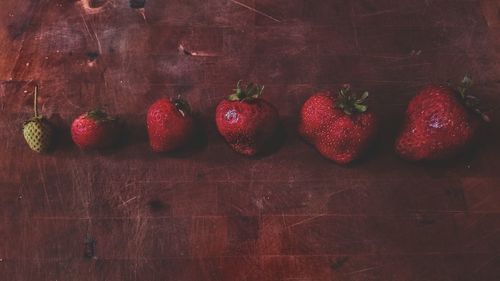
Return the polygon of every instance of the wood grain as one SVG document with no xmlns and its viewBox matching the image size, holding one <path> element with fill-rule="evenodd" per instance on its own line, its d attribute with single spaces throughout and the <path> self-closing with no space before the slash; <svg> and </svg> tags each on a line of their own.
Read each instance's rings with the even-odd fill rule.
<svg viewBox="0 0 500 281">
<path fill-rule="evenodd" d="M 475 92 L 495 110 L 499 105 L 500 2 L 491 0 L 325 0 L 168 0 L 2 0 L 0 8 L 0 273 L 5 280 L 106 280 L 111 281 L 296 280 L 434 280 L 489 281 L 500 280 L 499 133 L 498 117 L 484 130 L 475 148 L 448 162 L 420 164 L 407 163 L 395 156 L 391 148 L 407 103 L 420 87 L 430 82 L 457 80 L 468 71 L 476 81 Z M 371 92 L 371 107 L 383 120 L 379 140 L 364 160 L 349 166 L 338 166 L 326 160 L 298 137 L 295 131 L 297 113 L 303 101 L 317 89 L 334 89 L 344 81 Z M 272 153 L 256 158 L 245 158 L 233 153 L 218 135 L 212 121 L 217 102 L 230 93 L 239 78 L 266 84 L 265 97 L 278 107 L 287 135 L 282 145 Z M 127 136 L 121 146 L 102 152 L 81 152 L 72 145 L 67 134 L 62 133 L 56 151 L 47 155 L 34 155 L 24 143 L 20 127 L 31 114 L 32 87 L 37 82 L 41 87 L 41 111 L 66 131 L 73 118 L 98 105 L 127 121 Z M 144 124 L 146 108 L 158 97 L 184 96 L 198 113 L 204 128 L 201 142 L 172 155 L 156 155 L 149 150 Z"/>
</svg>

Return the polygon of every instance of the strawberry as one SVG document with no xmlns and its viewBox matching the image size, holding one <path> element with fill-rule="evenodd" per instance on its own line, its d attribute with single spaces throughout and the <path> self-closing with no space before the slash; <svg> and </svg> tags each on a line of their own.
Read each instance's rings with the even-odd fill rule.
<svg viewBox="0 0 500 281">
<path fill-rule="evenodd" d="M 92 110 L 77 117 L 73 122 L 71 128 L 71 135 L 74 142 L 80 149 L 98 149 L 107 148 L 116 143 L 118 136 L 119 128 L 118 123 L 116 118 L 108 116 L 103 110 Z"/>
<path fill-rule="evenodd" d="M 153 104 L 150 107 L 147 114 L 147 126 L 150 144 L 153 151 L 158 152 L 168 152 L 179 148 L 189 142 L 195 131 L 195 122 L 189 104 L 180 98 L 172 99 L 163 98 L 158 100 Z"/>
<path fill-rule="evenodd" d="M 279 120 L 279 115 L 277 110 L 272 104 L 261 98 L 262 92 L 264 87 L 251 83 L 242 88 L 240 85 L 241 81 L 239 81 L 234 94 L 230 95 L 219 103 L 216 108 L 215 119 L 217 127 L 219 132 L 233 150 L 244 155 L 250 156 L 258 154 L 267 148 L 267 144 L 271 143 L 274 136 L 278 128 Z"/>
<path fill-rule="evenodd" d="M 34 117 L 24 122 L 23 127 L 23 134 L 26 141 L 29 147 L 34 151 L 40 153 L 45 152 L 49 150 L 52 144 L 53 136 L 53 128 L 46 118 L 38 114 L 37 100 L 38 94 L 38 86 L 35 86 L 34 99 Z"/>
<path fill-rule="evenodd" d="M 466 90 L 472 85 L 472 80 L 466 75 L 458 89 L 454 89 L 448 86 L 438 85 L 430 85 L 421 90 L 409 103 L 403 128 L 396 140 L 395 147 L 396 152 L 403 158 L 411 161 L 444 159 L 457 154 L 470 144 L 478 128 L 480 118 L 474 114 L 470 113 L 475 112 L 486 121 L 490 120 L 478 107 L 478 100 L 476 97 L 466 94 Z"/>
<path fill-rule="evenodd" d="M 372 141 L 376 133 L 377 125 L 377 121 L 375 115 L 367 110 L 367 107 L 364 102 L 368 96 L 368 92 L 364 92 L 362 96 L 358 98 L 352 93 L 349 85 L 344 85 L 339 91 L 338 97 L 334 97 L 328 92 L 319 92 L 310 97 L 304 104 L 301 109 L 298 130 L 300 135 L 308 142 L 314 146 L 323 156 L 340 164 L 346 164 L 359 158 Z"/>
</svg>

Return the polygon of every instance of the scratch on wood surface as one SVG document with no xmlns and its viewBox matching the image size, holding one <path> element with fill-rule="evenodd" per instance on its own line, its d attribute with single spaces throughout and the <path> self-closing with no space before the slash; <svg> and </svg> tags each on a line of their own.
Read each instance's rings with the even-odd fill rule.
<svg viewBox="0 0 500 281">
<path fill-rule="evenodd" d="M 47 191 L 45 179 L 44 174 L 44 172 L 41 165 L 39 161 L 38 162 L 39 173 L 40 175 L 40 179 L 44 192 L 45 198 L 47 202 L 48 207 L 50 208 L 50 203 L 49 196 Z"/>
<path fill-rule="evenodd" d="M 138 212 L 136 216 L 130 218 L 135 218 L 135 221 L 133 223 L 133 236 L 132 234 L 133 239 L 129 240 L 129 244 L 135 246 L 139 245 L 136 249 L 136 256 L 143 256 L 144 254 L 142 247 L 140 247 L 140 245 L 143 245 L 145 240 L 146 239 L 149 227 L 148 219 L 142 216 L 140 212 Z M 136 267 L 137 267 L 143 264 L 141 263 L 147 262 L 143 259 L 136 259 Z"/>
<path fill-rule="evenodd" d="M 145 12 L 145 8 L 141 8 L 137 9 L 137 10 L 140 15 L 141 15 L 144 20 L 144 21 L 147 25 L 148 21 L 147 23 L 147 18 Z"/>
<path fill-rule="evenodd" d="M 30 14 L 29 21 L 28 19 L 26 27 L 27 25 L 26 31 L 22 33 L 22 38 L 20 46 L 16 53 L 17 53 L 16 58 L 12 64 L 12 68 L 10 72 L 10 80 L 12 80 L 16 71 L 19 62 L 25 48 L 25 43 L 28 36 L 28 32 L 32 25 L 32 23 L 35 18 L 37 14 L 41 9 L 42 4 L 44 3 L 38 3 L 34 9 L 32 14 Z M 40 29 L 39 32 L 41 32 Z"/>
<path fill-rule="evenodd" d="M 135 196 L 127 200 L 122 202 L 120 205 L 121 206 L 125 206 L 134 200 L 137 200 L 135 199 L 139 198 L 139 196 Z"/>
<path fill-rule="evenodd" d="M 234 0 L 229 0 L 233 3 L 239 5 L 252 11 L 256 13 L 266 17 L 272 20 L 277 22 L 281 22 L 281 21 L 264 12 L 258 10 L 241 2 Z"/>
<path fill-rule="evenodd" d="M 351 3 L 351 15 L 350 15 L 352 27 L 353 27 L 353 31 L 356 47 L 357 50 L 359 50 L 359 45 L 358 32 L 356 22 L 356 15 L 355 10 L 353 5 Z"/>
<path fill-rule="evenodd" d="M 60 202 L 64 202 L 64 198 L 62 193 L 59 187 L 60 187 L 59 184 L 56 184 L 55 186 L 57 193 L 59 201 Z M 55 158 L 53 161 L 54 165 L 53 166 L 56 172 L 57 177 L 59 180 L 60 171 L 59 173 L 59 168 L 56 161 L 55 162 Z"/>
<path fill-rule="evenodd" d="M 333 192 L 330 193 L 326 196 L 330 198 L 336 195 L 344 192 L 353 188 L 346 188 Z"/>
<path fill-rule="evenodd" d="M 481 272 L 484 268 L 493 262 L 494 260 L 498 259 L 498 257 L 494 257 L 492 258 L 491 258 L 487 260 L 479 266 L 475 268 L 474 272 L 477 273 Z"/>
<path fill-rule="evenodd" d="M 411 58 L 413 56 L 419 56 L 422 52 L 422 50 L 412 50 L 410 54 Z"/>
<path fill-rule="evenodd" d="M 218 54 L 210 52 L 197 51 L 197 52 L 186 49 L 183 44 L 179 44 L 178 49 L 180 53 L 189 56 L 208 57 L 213 57 L 218 56 Z"/>
<path fill-rule="evenodd" d="M 21 46 L 17 52 L 16 58 L 14 61 L 13 66 L 10 73 L 11 73 L 11 80 L 13 79 L 15 71 L 20 60 L 21 56 L 22 52 L 23 54 L 23 48 L 24 50 L 25 46 L 26 35 L 23 35 L 22 42 L 21 41 Z"/>
<path fill-rule="evenodd" d="M 365 268 L 359 270 L 353 271 L 348 273 L 349 275 L 361 273 L 373 270 L 382 267 L 380 266 L 375 266 L 371 267 Z"/>
<path fill-rule="evenodd" d="M 96 41 L 99 53 L 100 54 L 102 54 L 102 49 L 100 41 L 97 35 L 93 29 L 92 26 L 90 26 L 82 13 L 80 13 L 80 15 L 83 21 L 85 27 L 88 33 L 92 39 Z"/>
<path fill-rule="evenodd" d="M 233 208 L 240 213 L 244 213 L 244 210 L 238 206 L 234 204 L 231 204 L 232 209 Z"/>
<path fill-rule="evenodd" d="M 312 221 L 318 218 L 326 216 L 323 214 L 319 215 L 317 215 L 300 221 L 296 223 L 289 225 L 288 228 L 291 228 L 296 226 L 299 225 Z"/>
<path fill-rule="evenodd" d="M 481 3 L 481 7 L 483 12 L 483 16 L 486 21 L 487 25 L 491 28 L 494 27 L 498 27 L 500 24 L 500 19 L 498 15 L 499 8 L 500 4 L 498 1 L 480 1 Z"/>
<path fill-rule="evenodd" d="M 486 203 L 487 203 L 493 198 L 486 196 L 480 200 L 469 206 L 470 209 L 475 209 L 485 204 Z"/>
</svg>

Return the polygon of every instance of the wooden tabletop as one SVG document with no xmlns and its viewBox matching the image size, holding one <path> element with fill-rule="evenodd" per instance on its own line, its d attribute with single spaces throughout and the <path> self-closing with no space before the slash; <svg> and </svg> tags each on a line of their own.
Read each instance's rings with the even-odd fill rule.
<svg viewBox="0 0 500 281">
<path fill-rule="evenodd" d="M 163 281 L 212 281 L 401 280 L 486 281 L 500 280 L 500 126 L 497 118 L 483 130 L 476 146 L 456 159 L 439 163 L 411 164 L 396 157 L 392 147 L 408 101 L 427 82 L 458 81 L 469 72 L 476 82 L 475 91 L 492 109 L 498 108 L 500 84 L 500 0 L 83 0 L 0 0 L 0 279 L 12 281 L 50 280 Z M 296 114 L 304 100 L 319 89 L 335 89 L 345 81 L 372 94 L 370 108 L 380 116 L 382 126 L 378 142 L 362 161 L 342 167 L 325 159 L 296 135 Z M 284 124 L 285 138 L 270 154 L 248 159 L 233 152 L 217 133 L 213 122 L 216 103 L 231 93 L 239 78 L 265 84 L 264 96 L 278 108 Z M 173 97 L 181 94 L 199 115 L 204 129 L 199 141 L 182 151 L 168 155 L 153 154 L 148 146 L 145 128 L 145 114 L 150 103 L 161 97 Z M 77 115 L 99 106 L 127 122 L 127 135 L 120 147 L 100 152 L 82 152 L 75 148 L 68 136 L 68 126 Z M 41 111 L 60 127 L 56 151 L 46 155 L 35 154 L 26 147 L 21 132 L 22 123 L 32 115 L 32 87 L 39 83 Z"/>
</svg>

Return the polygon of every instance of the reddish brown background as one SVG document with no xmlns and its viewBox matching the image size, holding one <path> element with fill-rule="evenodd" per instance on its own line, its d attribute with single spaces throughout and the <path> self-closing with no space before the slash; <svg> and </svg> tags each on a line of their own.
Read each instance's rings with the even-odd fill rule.
<svg viewBox="0 0 500 281">
<path fill-rule="evenodd" d="M 240 0 L 247 5 L 271 16 L 263 16 L 230 0 L 146 0 L 143 10 L 140 1 L 116 0 L 0 0 L 0 280 L 146 280 L 200 281 L 209 280 L 296 280 L 422 280 L 479 281 L 500 280 L 500 190 L 498 124 L 495 120 L 485 132 L 476 148 L 451 162 L 432 164 L 411 164 L 398 159 L 392 151 L 392 143 L 408 100 L 428 81 L 458 80 L 467 71 L 477 80 L 476 93 L 495 107 L 499 99 L 500 0 Z M 317 89 L 331 89 L 344 82 L 352 82 L 356 88 L 371 90 L 371 108 L 380 115 L 383 123 L 380 141 L 363 161 L 343 168 L 324 159 L 295 135 L 295 117 L 301 103 Z M 240 77 L 266 84 L 265 96 L 278 107 L 285 124 L 287 139 L 276 152 L 257 159 L 247 159 L 232 152 L 217 134 L 212 121 L 216 102 L 229 94 Z M 57 151 L 48 155 L 37 155 L 26 149 L 20 129 L 23 121 L 31 116 L 31 90 L 34 82 L 40 83 L 42 111 L 64 127 L 81 112 L 100 105 L 127 121 L 130 133 L 122 147 L 104 152 L 81 153 L 62 135 Z M 172 155 L 156 155 L 149 151 L 143 122 L 148 105 L 157 98 L 182 94 L 200 114 L 208 137 L 194 148 Z M 179 44 L 201 56 L 189 56 L 178 52 Z"/>
</svg>

